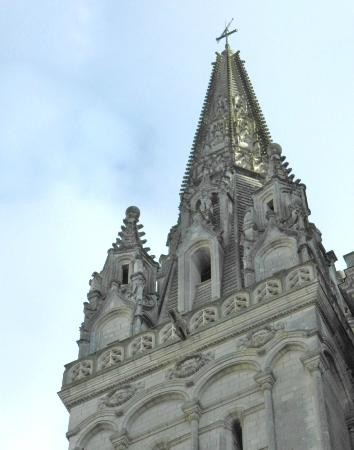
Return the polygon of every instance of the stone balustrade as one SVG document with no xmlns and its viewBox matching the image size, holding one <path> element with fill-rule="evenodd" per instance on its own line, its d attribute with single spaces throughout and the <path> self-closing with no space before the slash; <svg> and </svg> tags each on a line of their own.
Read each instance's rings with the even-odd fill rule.
<svg viewBox="0 0 354 450">
<path fill-rule="evenodd" d="M 315 279 L 315 269 L 311 262 L 307 264 L 295 267 L 284 275 L 270 278 L 263 280 L 250 288 L 236 292 L 226 298 L 221 299 L 183 316 L 187 323 L 192 334 L 210 324 L 244 312 L 260 303 L 277 298 L 283 294 L 299 288 Z M 76 361 L 67 365 L 63 383 L 65 385 L 80 381 L 101 371 L 120 364 L 124 361 L 137 357 L 157 347 L 173 341 L 179 340 L 174 324 L 170 322 L 126 339 L 118 344 L 113 343 L 100 351 L 88 356 L 84 360 Z"/>
</svg>

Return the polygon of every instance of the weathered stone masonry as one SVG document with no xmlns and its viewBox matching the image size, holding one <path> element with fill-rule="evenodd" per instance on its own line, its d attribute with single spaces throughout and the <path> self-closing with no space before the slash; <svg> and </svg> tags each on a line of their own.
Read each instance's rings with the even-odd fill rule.
<svg viewBox="0 0 354 450">
<path fill-rule="evenodd" d="M 110 248 L 102 271 L 93 273 L 80 331 L 78 359 L 66 365 L 60 397 L 70 413 L 68 436 L 70 450 L 167 450 L 354 450 L 354 406 L 353 383 L 354 355 L 354 252 L 345 256 L 348 267 L 344 272 L 336 272 L 334 252 L 324 250 L 319 229 L 310 220 L 305 185 L 293 175 L 280 146 L 272 141 L 242 60 L 227 44 L 223 52 L 217 54 L 198 127 L 181 189 L 180 215 L 167 238 L 168 253 L 157 261 L 146 245 L 138 207 L 128 207 L 118 238 Z"/>
</svg>

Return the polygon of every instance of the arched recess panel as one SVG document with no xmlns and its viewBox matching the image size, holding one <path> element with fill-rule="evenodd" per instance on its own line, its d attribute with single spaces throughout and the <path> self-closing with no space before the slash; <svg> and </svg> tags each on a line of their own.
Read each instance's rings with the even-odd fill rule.
<svg viewBox="0 0 354 450">
<path fill-rule="evenodd" d="M 98 325 L 95 334 L 95 350 L 101 349 L 113 342 L 119 340 L 123 340 L 131 335 L 131 319 L 130 315 L 123 312 L 116 312 L 108 317 L 102 322 Z"/>
<path fill-rule="evenodd" d="M 324 381 L 324 397 L 326 406 L 326 410 L 330 433 L 331 447 L 335 449 L 347 450 L 351 450 L 351 445 L 349 439 L 349 435 L 345 420 L 345 413 L 344 409 L 347 403 L 346 393 L 336 366 L 332 358 L 329 354 L 325 353 L 326 360 L 328 365 L 323 377 Z"/>
<path fill-rule="evenodd" d="M 183 415 L 182 406 L 185 400 L 181 397 L 174 394 L 169 395 L 160 396 L 150 400 L 142 406 L 139 410 L 134 413 L 133 417 L 129 420 L 128 427 L 129 435 L 133 437 L 141 435 L 149 431 L 158 430 L 173 424 L 180 419 L 184 417 Z"/>
<path fill-rule="evenodd" d="M 110 436 L 112 433 L 108 431 L 104 430 L 105 431 L 100 431 L 90 439 L 89 440 L 86 444 L 84 448 L 86 450 L 114 450 L 113 446 L 110 440 Z"/>
<path fill-rule="evenodd" d="M 278 271 L 290 268 L 299 264 L 299 260 L 297 250 L 297 244 L 295 238 L 280 237 L 274 236 L 274 240 L 269 242 L 257 252 L 254 259 L 256 280 L 256 282 L 271 276 Z"/>
<path fill-rule="evenodd" d="M 199 394 L 203 407 L 206 407 L 210 405 L 216 404 L 224 399 L 228 399 L 232 396 L 241 391 L 254 384 L 254 376 L 256 372 L 253 366 L 246 363 L 242 363 L 226 367 L 211 376 L 201 389 L 200 394 Z"/>
<path fill-rule="evenodd" d="M 317 432 L 314 417 L 314 408 L 311 376 L 303 366 L 300 359 L 304 353 L 295 347 L 285 347 L 274 360 L 272 369 L 276 380 L 272 392 L 273 396 L 277 442 L 279 449 L 286 450 L 302 450 L 305 448 L 318 448 L 318 444 L 316 440 Z"/>
</svg>

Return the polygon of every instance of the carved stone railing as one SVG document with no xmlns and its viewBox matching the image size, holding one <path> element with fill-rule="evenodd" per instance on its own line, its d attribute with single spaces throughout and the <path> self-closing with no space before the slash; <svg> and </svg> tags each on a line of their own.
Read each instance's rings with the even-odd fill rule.
<svg viewBox="0 0 354 450">
<path fill-rule="evenodd" d="M 248 289 L 244 289 L 196 310 L 183 315 L 187 323 L 191 334 L 220 321 L 243 313 L 251 307 L 272 300 L 312 282 L 315 278 L 316 270 L 312 263 L 307 264 L 296 267 L 279 276 L 273 276 L 254 285 Z M 126 339 L 118 343 L 116 342 L 93 354 L 88 356 L 84 359 L 67 364 L 64 375 L 63 385 L 79 382 L 97 373 L 110 368 L 130 359 L 138 357 L 155 348 L 179 340 L 174 323 L 164 323 L 157 327 Z"/>
</svg>

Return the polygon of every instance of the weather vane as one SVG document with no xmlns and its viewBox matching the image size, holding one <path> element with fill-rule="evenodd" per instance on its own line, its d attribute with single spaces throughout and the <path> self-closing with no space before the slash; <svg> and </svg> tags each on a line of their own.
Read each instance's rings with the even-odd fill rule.
<svg viewBox="0 0 354 450">
<path fill-rule="evenodd" d="M 221 39 L 225 38 L 226 40 L 226 45 L 228 45 L 228 36 L 229 36 L 234 33 L 238 31 L 236 28 L 230 31 L 229 32 L 229 28 L 232 22 L 233 22 L 233 17 L 231 20 L 225 28 L 223 32 L 216 40 L 218 43 Z"/>
</svg>

